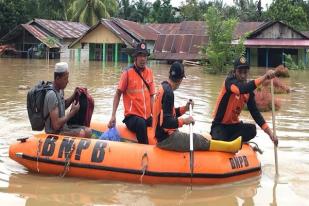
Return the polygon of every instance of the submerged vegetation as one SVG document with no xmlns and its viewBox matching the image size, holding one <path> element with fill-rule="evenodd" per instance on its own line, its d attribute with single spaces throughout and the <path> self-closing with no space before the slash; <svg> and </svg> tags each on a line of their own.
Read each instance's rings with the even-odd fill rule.
<svg viewBox="0 0 309 206">
<path fill-rule="evenodd" d="M 306 55 L 307 62 L 305 63 L 301 61 L 299 62 L 295 62 L 295 61 L 292 56 L 288 54 L 284 54 L 284 63 L 288 69 L 293 70 L 302 70 L 309 69 L 309 52 L 308 52 L 304 55 Z"/>
<path fill-rule="evenodd" d="M 202 48 L 203 60 L 205 66 L 205 70 L 211 73 L 221 73 L 226 72 L 227 66 L 231 64 L 234 59 L 244 54 L 245 50 L 243 43 L 245 37 L 242 37 L 238 44 L 231 44 L 233 38 L 233 34 L 235 27 L 238 22 L 237 18 L 225 19 L 224 17 L 216 7 L 210 7 L 205 15 L 205 19 L 207 26 L 207 33 L 209 38 L 208 40 L 208 44 Z"/>
</svg>

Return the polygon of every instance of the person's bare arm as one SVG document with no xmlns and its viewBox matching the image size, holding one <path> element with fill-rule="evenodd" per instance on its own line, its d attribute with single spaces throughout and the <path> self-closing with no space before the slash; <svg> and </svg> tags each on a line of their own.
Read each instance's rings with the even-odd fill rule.
<svg viewBox="0 0 309 206">
<path fill-rule="evenodd" d="M 122 93 L 119 89 L 117 89 L 115 94 L 114 97 L 113 102 L 113 106 L 112 115 L 110 120 L 108 124 L 108 127 L 111 128 L 114 126 L 115 126 L 116 122 L 116 112 L 118 108 L 120 100 Z"/>
<path fill-rule="evenodd" d="M 52 127 L 54 130 L 58 130 L 62 128 L 65 123 L 77 113 L 80 107 L 79 103 L 73 102 L 72 105 L 71 109 L 69 113 L 63 117 L 59 117 L 59 109 L 60 108 L 56 107 L 50 112 L 51 123 Z"/>
</svg>

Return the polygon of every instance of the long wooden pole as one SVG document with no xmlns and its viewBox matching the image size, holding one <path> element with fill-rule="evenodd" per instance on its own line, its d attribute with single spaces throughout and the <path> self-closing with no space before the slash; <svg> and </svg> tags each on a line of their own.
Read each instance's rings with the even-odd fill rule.
<svg viewBox="0 0 309 206">
<path fill-rule="evenodd" d="M 274 90 L 273 79 L 271 79 L 271 88 L 272 104 L 272 117 L 273 131 L 273 135 L 276 136 L 276 132 L 275 117 L 275 105 L 274 94 Z M 278 168 L 278 161 L 277 150 L 277 146 L 278 145 L 274 144 L 274 148 L 275 164 L 276 173 L 277 177 L 279 175 Z"/>
</svg>

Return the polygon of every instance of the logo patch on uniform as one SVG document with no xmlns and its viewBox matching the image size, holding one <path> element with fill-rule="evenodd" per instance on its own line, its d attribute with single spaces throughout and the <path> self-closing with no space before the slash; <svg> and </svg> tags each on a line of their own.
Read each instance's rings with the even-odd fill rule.
<svg viewBox="0 0 309 206">
<path fill-rule="evenodd" d="M 246 59 L 243 57 L 240 58 L 240 63 L 245 64 L 246 63 Z"/>
<path fill-rule="evenodd" d="M 145 47 L 146 49 L 145 44 L 141 44 L 141 49 L 145 49 Z"/>
</svg>

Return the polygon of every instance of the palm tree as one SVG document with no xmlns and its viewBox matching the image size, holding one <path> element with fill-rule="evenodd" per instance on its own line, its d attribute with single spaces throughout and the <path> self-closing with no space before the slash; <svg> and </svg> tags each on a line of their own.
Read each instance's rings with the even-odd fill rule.
<svg viewBox="0 0 309 206">
<path fill-rule="evenodd" d="M 104 18 L 109 17 L 114 14 L 118 6 L 116 0 L 74 0 L 71 5 L 69 9 L 69 13 L 71 17 L 70 19 L 73 21 L 78 21 L 86 24 L 90 26 L 92 26 L 98 22 L 101 18 Z"/>
</svg>

